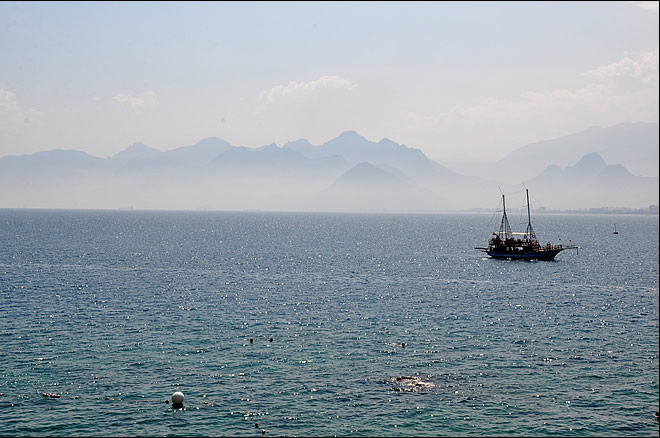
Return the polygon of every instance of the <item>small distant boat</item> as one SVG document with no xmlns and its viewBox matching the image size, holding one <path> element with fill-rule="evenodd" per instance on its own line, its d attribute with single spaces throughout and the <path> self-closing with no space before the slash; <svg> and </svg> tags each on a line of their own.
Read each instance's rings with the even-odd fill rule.
<svg viewBox="0 0 660 438">
<path fill-rule="evenodd" d="M 616 229 L 616 224 L 614 224 L 614 230 L 613 234 L 619 234 L 617 230 Z"/>
<path fill-rule="evenodd" d="M 532 227 L 530 210 L 528 189 L 526 189 L 528 220 L 528 224 L 525 232 L 512 232 L 506 212 L 505 198 L 502 194 L 503 216 L 501 222 L 500 228 L 498 232 L 493 232 L 493 237 L 489 241 L 488 247 L 476 247 L 476 249 L 486 252 L 489 256 L 499 259 L 536 260 L 552 261 L 561 251 L 568 249 L 577 249 L 577 246 L 565 246 L 561 244 L 552 244 L 548 242 L 545 246 L 540 244 Z"/>
</svg>

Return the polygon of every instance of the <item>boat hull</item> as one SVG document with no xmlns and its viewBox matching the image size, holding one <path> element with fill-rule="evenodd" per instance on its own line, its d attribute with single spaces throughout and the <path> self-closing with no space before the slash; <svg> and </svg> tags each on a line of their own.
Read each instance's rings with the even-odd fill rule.
<svg viewBox="0 0 660 438">
<path fill-rule="evenodd" d="M 520 252 L 505 252 L 493 250 L 486 250 L 485 252 L 490 256 L 494 258 L 501 259 L 531 260 L 553 261 L 556 255 L 566 248 L 562 248 L 560 249 L 552 249 L 536 251 Z"/>
</svg>

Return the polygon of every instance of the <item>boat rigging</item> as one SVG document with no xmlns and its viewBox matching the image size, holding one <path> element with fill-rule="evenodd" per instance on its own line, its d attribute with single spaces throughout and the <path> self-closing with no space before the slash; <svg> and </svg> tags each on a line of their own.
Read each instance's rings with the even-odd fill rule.
<svg viewBox="0 0 660 438">
<path fill-rule="evenodd" d="M 502 195 L 502 200 L 503 214 L 498 232 L 493 232 L 493 236 L 489 241 L 488 247 L 476 247 L 476 249 L 486 252 L 490 257 L 501 259 L 538 260 L 552 261 L 561 251 L 568 249 L 578 249 L 578 247 L 573 245 L 565 246 L 561 244 L 552 244 L 549 242 L 545 245 L 540 244 L 532 227 L 529 198 L 529 192 L 526 188 L 528 223 L 525 232 L 512 232 L 506 212 L 505 195 Z"/>
</svg>

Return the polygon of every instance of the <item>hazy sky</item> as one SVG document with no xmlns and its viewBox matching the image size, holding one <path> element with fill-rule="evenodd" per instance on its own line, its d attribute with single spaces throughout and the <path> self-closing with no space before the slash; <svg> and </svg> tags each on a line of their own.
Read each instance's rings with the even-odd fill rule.
<svg viewBox="0 0 660 438">
<path fill-rule="evenodd" d="M 0 7 L 0 156 L 31 153 L 60 148 L 82 150 L 99 157 L 109 157 L 139 141 L 161 150 L 192 144 L 206 137 L 219 137 L 235 145 L 255 147 L 305 138 L 319 146 L 346 130 L 354 130 L 373 142 L 385 138 L 423 150 L 429 158 L 441 162 L 468 156 L 500 158 L 527 143 L 571 134 L 596 125 L 605 127 L 628 121 L 659 122 L 658 49 L 659 45 L 658 2 L 216 2 L 86 2 L 1 2 Z"/>
</svg>

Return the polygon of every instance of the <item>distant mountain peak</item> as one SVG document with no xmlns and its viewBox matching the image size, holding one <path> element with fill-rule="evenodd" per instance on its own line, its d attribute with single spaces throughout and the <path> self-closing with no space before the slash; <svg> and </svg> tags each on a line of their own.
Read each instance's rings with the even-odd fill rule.
<svg viewBox="0 0 660 438">
<path fill-rule="evenodd" d="M 147 150 L 154 149 L 141 142 L 137 142 L 127 147 L 126 150 Z"/>
<path fill-rule="evenodd" d="M 131 145 L 122 151 L 113 156 L 112 158 L 124 157 L 129 156 L 143 156 L 161 154 L 162 152 L 156 149 L 152 148 L 141 142 L 139 142 Z"/>
<path fill-rule="evenodd" d="M 218 140 L 222 140 L 217 137 L 213 137 L 213 136 L 211 137 L 207 137 L 201 140 L 196 143 L 197 144 L 203 143 L 211 141 L 211 142 L 215 142 Z"/>
<path fill-rule="evenodd" d="M 516 150 L 496 163 L 501 172 L 502 178 L 507 178 L 511 183 L 513 178 L 528 178 L 540 173 L 550 162 L 563 167 L 570 166 L 588 154 L 594 152 L 598 153 L 605 162 L 622 164 L 635 175 L 658 176 L 658 138 L 659 132 L 657 123 L 637 122 L 626 122 L 608 127 L 593 126 L 585 130 L 553 139 L 531 143 Z M 579 165 L 590 163 L 594 165 L 600 165 L 596 157 L 588 157 L 586 162 Z"/>
<path fill-rule="evenodd" d="M 217 145 L 226 146 L 232 146 L 224 140 L 221 139 L 217 137 L 208 137 L 201 140 L 194 145 L 195 146 L 219 146 Z"/>
<path fill-rule="evenodd" d="M 402 182 L 401 178 L 386 170 L 367 162 L 361 162 L 356 165 L 344 173 L 345 174 L 334 183 L 340 185 L 365 184 L 370 184 L 387 185 Z"/>
<path fill-rule="evenodd" d="M 367 141 L 367 139 L 359 134 L 355 131 L 351 130 L 346 130 L 348 131 L 343 131 L 340 135 L 335 138 L 335 140 L 343 140 L 341 141 L 354 140 Z"/>
<path fill-rule="evenodd" d="M 583 156 L 577 163 L 574 167 L 581 168 L 595 168 L 600 169 L 608 165 L 606 163 L 603 159 L 598 153 L 592 152 L 594 153 L 589 153 Z"/>
<path fill-rule="evenodd" d="M 614 177 L 624 177 L 628 178 L 633 176 L 624 166 L 619 164 L 609 165 L 601 172 L 601 176 Z"/>
<path fill-rule="evenodd" d="M 309 147 L 313 145 L 306 139 L 302 138 L 297 140 L 287 142 L 284 146 L 284 148 L 308 147 Z"/>
<path fill-rule="evenodd" d="M 543 171 L 543 175 L 553 175 L 553 176 L 561 174 L 563 170 L 561 167 L 555 164 L 551 164 Z"/>
</svg>

